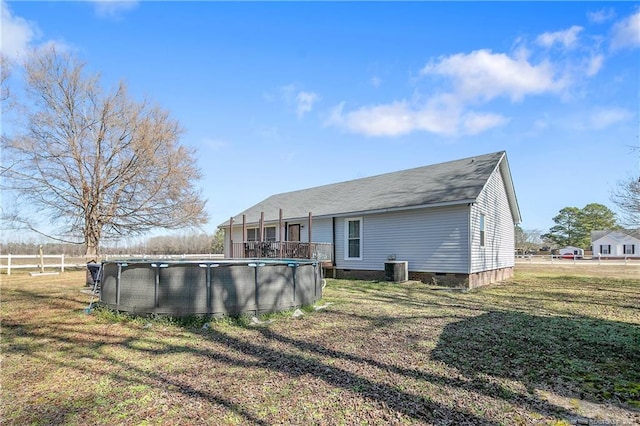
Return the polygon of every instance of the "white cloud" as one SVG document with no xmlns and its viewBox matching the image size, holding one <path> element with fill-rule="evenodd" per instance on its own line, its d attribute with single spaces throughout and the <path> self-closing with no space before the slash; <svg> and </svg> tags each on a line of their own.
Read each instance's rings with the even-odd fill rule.
<svg viewBox="0 0 640 426">
<path fill-rule="evenodd" d="M 505 54 L 493 53 L 489 50 L 479 50 L 466 54 L 457 54 L 442 58 L 437 62 L 426 65 L 421 71 L 422 75 L 438 75 L 449 77 L 454 85 L 454 91 L 459 97 L 471 100 L 475 99 L 488 101 L 499 96 L 506 96 L 514 100 L 520 100 L 526 95 L 560 91 L 565 87 L 567 82 L 560 78 L 556 78 L 555 71 L 549 61 L 544 61 L 536 65 L 532 64 L 522 55 L 512 58 Z"/>
<path fill-rule="evenodd" d="M 343 115 L 344 103 L 337 106 L 332 112 L 329 124 L 337 124 L 349 131 L 355 133 L 364 134 L 368 136 L 396 136 L 406 134 L 412 131 L 414 128 L 413 112 L 408 109 L 406 103 L 402 102 L 397 102 L 386 105 L 366 106 Z"/>
<path fill-rule="evenodd" d="M 602 67 L 604 62 L 604 57 L 601 53 L 593 56 L 588 59 L 586 67 L 584 68 L 587 76 L 592 77 L 598 73 Z"/>
<path fill-rule="evenodd" d="M 610 8 L 608 9 L 604 9 L 597 11 L 588 13 L 587 16 L 590 21 L 596 23 L 602 23 L 607 21 L 615 17 L 615 11 Z"/>
<path fill-rule="evenodd" d="M 298 84 L 293 83 L 280 88 L 281 96 L 285 103 L 289 106 L 293 106 L 295 109 L 297 117 L 300 119 L 307 113 L 312 111 L 315 105 L 321 98 L 317 93 L 308 91 L 301 90 Z M 271 100 L 271 96 L 267 99 L 267 100 Z"/>
<path fill-rule="evenodd" d="M 595 111 L 590 114 L 588 127 L 594 129 L 601 130 L 620 122 L 628 120 L 633 116 L 633 112 L 620 108 L 602 108 Z"/>
<path fill-rule="evenodd" d="M 473 112 L 465 114 L 462 118 L 462 126 L 465 134 L 473 135 L 481 133 L 489 129 L 504 125 L 510 120 L 502 115 L 487 113 L 485 114 Z"/>
<path fill-rule="evenodd" d="M 584 29 L 579 26 L 573 26 L 568 29 L 563 31 L 553 32 L 547 32 L 540 35 L 537 39 L 537 43 L 542 46 L 547 47 L 551 47 L 557 44 L 561 45 L 566 49 L 575 47 L 577 45 L 579 33 Z"/>
<path fill-rule="evenodd" d="M 126 0 L 89 0 L 94 4 L 94 8 L 97 16 L 104 18 L 119 18 L 123 14 L 137 7 L 140 1 Z"/>
<path fill-rule="evenodd" d="M 415 105 L 403 101 L 371 106 L 364 106 L 349 112 L 344 111 L 344 103 L 337 105 L 331 112 L 330 116 L 325 125 L 338 127 L 350 132 L 375 137 L 395 137 L 405 135 L 417 131 L 422 131 L 447 136 L 453 136 L 459 134 L 476 134 L 504 124 L 509 120 L 497 114 L 486 114 L 470 111 L 465 113 L 452 97 L 445 95 L 439 97 L 435 97 L 422 105 Z"/>
<path fill-rule="evenodd" d="M 312 92 L 299 91 L 297 94 L 295 99 L 296 103 L 296 111 L 298 118 L 302 118 L 304 115 L 312 110 L 314 105 L 321 98 L 316 93 Z"/>
<path fill-rule="evenodd" d="M 30 44 L 39 32 L 37 25 L 20 17 L 13 16 L 11 11 L 6 2 L 1 1 L 1 52 L 11 58 L 17 58 L 23 55 L 29 49 Z"/>
<path fill-rule="evenodd" d="M 499 99 L 506 99 L 512 102 L 520 102 L 530 96 L 550 95 L 557 96 L 564 101 L 572 99 L 572 89 L 581 88 L 582 79 L 594 77 L 603 68 L 606 57 L 600 51 L 600 38 L 584 39 L 594 43 L 591 47 L 579 42 L 583 27 L 573 26 L 565 31 L 544 33 L 529 45 L 522 39 L 516 40 L 511 53 L 498 53 L 485 49 L 435 58 L 428 62 L 419 72 L 420 77 L 428 83 L 430 94 L 415 95 L 411 100 L 397 100 L 348 108 L 344 102 L 334 107 L 324 125 L 337 127 L 349 132 L 375 137 L 393 137 L 421 131 L 444 136 L 475 135 L 508 124 L 511 119 L 504 113 L 484 110 L 484 105 Z M 610 110 L 594 116 L 592 125 L 601 126 L 623 118 L 621 111 Z M 561 54 L 546 47 L 562 46 Z M 549 126 L 546 122 L 535 126 Z"/>
<path fill-rule="evenodd" d="M 611 47 L 614 49 L 633 48 L 640 47 L 640 10 L 634 14 L 618 22 L 613 26 L 612 33 Z"/>
</svg>

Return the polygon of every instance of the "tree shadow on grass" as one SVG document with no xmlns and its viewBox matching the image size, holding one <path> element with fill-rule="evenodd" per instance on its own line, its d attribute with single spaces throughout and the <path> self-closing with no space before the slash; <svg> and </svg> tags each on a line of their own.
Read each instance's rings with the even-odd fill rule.
<svg viewBox="0 0 640 426">
<path fill-rule="evenodd" d="M 562 396 L 618 405 L 626 409 L 640 410 L 640 327 L 635 325 L 589 318 L 572 318 L 556 316 L 537 316 L 516 312 L 498 312 L 494 311 L 446 325 L 436 347 L 432 352 L 432 357 L 456 368 L 471 379 L 482 374 L 520 381 L 531 390 L 538 388 L 549 389 Z"/>
</svg>

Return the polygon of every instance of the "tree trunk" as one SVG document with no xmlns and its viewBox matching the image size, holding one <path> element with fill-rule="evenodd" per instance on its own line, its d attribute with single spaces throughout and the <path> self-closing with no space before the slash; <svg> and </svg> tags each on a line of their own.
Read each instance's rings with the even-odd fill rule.
<svg viewBox="0 0 640 426">
<path fill-rule="evenodd" d="M 94 224 L 90 222 L 85 224 L 85 229 L 84 233 L 85 237 L 86 251 L 85 256 L 88 258 L 95 259 L 96 261 L 99 254 L 99 247 L 101 232 L 100 226 L 98 224 Z"/>
</svg>

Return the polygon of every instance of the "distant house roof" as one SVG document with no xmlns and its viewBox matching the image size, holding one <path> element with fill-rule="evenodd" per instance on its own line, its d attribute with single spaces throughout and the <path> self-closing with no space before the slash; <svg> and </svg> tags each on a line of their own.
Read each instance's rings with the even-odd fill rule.
<svg viewBox="0 0 640 426">
<path fill-rule="evenodd" d="M 601 230 L 591 231 L 591 242 L 596 241 L 608 235 L 613 234 L 614 239 L 619 239 L 618 236 L 623 237 L 628 235 L 636 239 L 640 240 L 640 229 L 635 230 L 616 229 L 618 230 Z"/>
<path fill-rule="evenodd" d="M 493 153 L 359 179 L 274 195 L 234 216 L 234 222 L 239 223 L 245 214 L 247 223 L 258 222 L 262 211 L 265 215 L 265 221 L 274 221 L 279 219 L 279 209 L 283 210 L 284 217 L 288 220 L 307 217 L 310 211 L 314 217 L 333 216 L 340 216 L 370 212 L 450 205 L 475 202 L 494 170 L 499 166 L 505 185 L 513 219 L 517 223 L 521 222 L 520 214 L 505 151 Z M 227 221 L 219 226 L 229 226 Z"/>
</svg>

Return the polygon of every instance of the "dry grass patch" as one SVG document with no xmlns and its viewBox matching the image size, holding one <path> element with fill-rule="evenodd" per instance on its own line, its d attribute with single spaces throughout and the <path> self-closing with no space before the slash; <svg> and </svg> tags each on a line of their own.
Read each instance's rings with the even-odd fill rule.
<svg viewBox="0 0 640 426">
<path fill-rule="evenodd" d="M 269 325 L 251 326 L 245 318 L 204 321 L 136 318 L 105 312 L 83 313 L 90 297 L 81 292 L 85 273 L 74 272 L 52 277 L 2 276 L 2 417 L 5 424 L 255 424 L 264 425 L 287 424 L 549 424 L 587 422 L 630 424 L 640 421 L 640 280 L 521 268 L 513 281 L 468 292 L 458 292 L 413 282 L 400 284 L 357 281 L 329 280 L 322 303 L 333 302 L 328 308 L 296 318 L 277 314 Z"/>
</svg>

